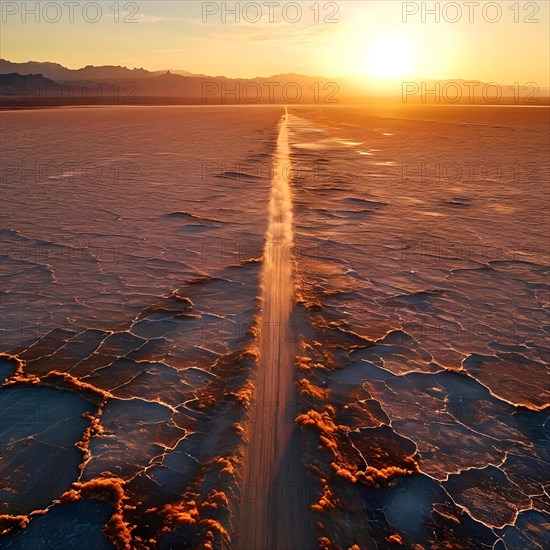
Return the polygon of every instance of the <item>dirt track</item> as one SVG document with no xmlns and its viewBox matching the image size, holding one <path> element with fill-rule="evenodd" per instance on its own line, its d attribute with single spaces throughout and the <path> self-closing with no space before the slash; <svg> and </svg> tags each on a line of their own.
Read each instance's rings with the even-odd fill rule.
<svg viewBox="0 0 550 550">
<path fill-rule="evenodd" d="M 293 241 L 292 226 L 292 206 L 289 179 L 290 154 L 288 136 L 288 112 L 281 121 L 269 210 L 269 225 L 264 254 L 264 266 L 262 282 L 262 314 L 259 369 L 255 383 L 256 393 L 250 421 L 248 455 L 243 478 L 239 530 L 238 547 L 242 550 L 306 550 L 313 546 L 307 511 L 308 506 L 305 490 L 305 473 L 302 465 L 299 432 L 294 420 L 296 415 L 295 394 L 295 369 L 296 347 L 290 325 L 294 301 L 293 261 L 289 252 Z"/>
</svg>

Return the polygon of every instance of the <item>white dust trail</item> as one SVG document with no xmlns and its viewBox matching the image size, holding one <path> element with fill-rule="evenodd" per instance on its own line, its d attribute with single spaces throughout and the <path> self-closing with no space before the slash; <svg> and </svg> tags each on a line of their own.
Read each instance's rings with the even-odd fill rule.
<svg viewBox="0 0 550 550">
<path fill-rule="evenodd" d="M 249 443 L 242 485 L 238 546 L 243 550 L 305 549 L 309 545 L 304 538 L 307 534 L 307 506 L 302 488 L 304 475 L 294 420 L 296 414 L 295 397 L 295 369 L 296 347 L 291 328 L 291 318 L 294 302 L 293 243 L 293 220 L 290 181 L 291 168 L 288 124 L 289 116 L 287 108 L 280 124 L 269 207 L 269 219 L 263 258 L 262 289 L 262 313 L 259 363 L 249 429 Z"/>
</svg>

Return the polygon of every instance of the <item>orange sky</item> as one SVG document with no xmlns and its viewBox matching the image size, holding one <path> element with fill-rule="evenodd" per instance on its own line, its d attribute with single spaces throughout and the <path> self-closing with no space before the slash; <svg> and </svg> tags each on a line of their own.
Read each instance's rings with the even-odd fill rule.
<svg viewBox="0 0 550 550">
<path fill-rule="evenodd" d="M 49 2 L 48 11 L 32 14 L 36 2 L 2 2 L 2 33 L 0 41 L 2 57 L 14 61 L 54 61 L 73 68 L 89 65 L 116 64 L 157 70 L 171 68 L 206 74 L 248 77 L 292 72 L 333 77 L 347 75 L 375 78 L 461 78 L 523 85 L 531 81 L 541 86 L 549 86 L 549 20 L 550 2 L 507 1 L 439 2 L 440 9 L 433 14 L 437 2 L 403 2 L 399 0 L 358 0 L 335 2 L 199 2 L 177 1 L 133 2 L 99 2 L 101 13 L 90 7 L 83 11 L 84 2 L 70 14 L 63 2 Z M 232 11 L 237 3 L 240 7 L 238 23 Z"/>
</svg>

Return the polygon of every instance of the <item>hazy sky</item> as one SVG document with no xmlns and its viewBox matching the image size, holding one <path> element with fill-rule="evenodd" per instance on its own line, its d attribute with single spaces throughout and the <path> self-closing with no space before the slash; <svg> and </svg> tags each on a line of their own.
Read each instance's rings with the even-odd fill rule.
<svg viewBox="0 0 550 550">
<path fill-rule="evenodd" d="M 394 0 L 260 2 L 124 1 L 81 2 L 72 8 L 62 1 L 41 2 L 39 14 L 33 15 L 37 1 L 17 2 L 2 0 L 1 56 L 12 61 L 54 61 L 74 69 L 87 65 L 115 64 L 151 69 L 183 69 L 204 74 L 250 77 L 292 72 L 333 77 L 347 75 L 401 78 L 410 75 L 432 78 L 461 78 L 522 84 L 534 82 L 541 86 L 549 86 L 549 2 L 544 0 L 448 2 L 439 0 L 438 22 L 432 12 L 437 2 L 405 2 Z M 240 22 L 229 12 L 238 5 Z"/>
</svg>

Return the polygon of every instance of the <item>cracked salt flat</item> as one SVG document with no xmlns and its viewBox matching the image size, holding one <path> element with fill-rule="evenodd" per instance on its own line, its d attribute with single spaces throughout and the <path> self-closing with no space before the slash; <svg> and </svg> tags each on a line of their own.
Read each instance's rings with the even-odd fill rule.
<svg viewBox="0 0 550 550">
<path fill-rule="evenodd" d="M 317 534 L 345 547 L 384 547 L 391 535 L 399 535 L 405 547 L 429 547 L 544 548 L 550 507 L 544 474 L 548 461 L 548 389 L 541 384 L 547 353 L 547 243 L 542 239 L 537 182 L 514 182 L 510 171 L 499 181 L 466 181 L 445 185 L 403 179 L 402 165 L 425 162 L 510 162 L 527 158 L 548 173 L 541 119 L 537 113 L 509 110 L 505 127 L 498 120 L 503 110 L 469 111 L 465 108 L 438 110 L 384 114 L 347 108 L 331 111 L 300 108 L 290 112 L 289 135 L 292 163 L 299 168 L 292 177 L 297 305 L 299 415 L 309 482 L 310 520 Z M 0 374 L 9 379 L 1 392 L 28 391 L 79 399 L 84 409 L 13 439 L 4 473 L 20 460 L 40 461 L 42 468 L 29 476 L 30 483 L 55 470 L 51 441 L 73 466 L 71 475 L 24 496 L 15 487 L 29 472 L 17 467 L 5 528 L 19 532 L 4 539 L 7 545 L 36 545 L 66 534 L 60 516 L 76 531 L 99 536 L 113 509 L 111 538 L 145 549 L 154 538 L 160 548 L 201 539 L 208 524 L 220 544 L 238 540 L 233 521 L 238 514 L 240 471 L 245 458 L 257 347 L 261 260 L 270 183 L 266 170 L 253 170 L 272 158 L 281 112 L 279 108 L 258 108 L 242 119 L 230 109 L 171 109 L 171 117 L 158 122 L 155 108 L 143 108 L 138 122 L 131 110 L 63 110 L 66 147 L 58 152 L 60 163 L 72 154 L 89 160 L 92 151 L 105 162 L 138 162 L 141 170 L 118 182 L 20 182 L 9 189 L 9 229 L 3 230 L 4 350 L 20 357 L 24 364 L 2 359 Z M 51 154 L 42 138 L 55 114 L 48 110 L 32 112 L 34 126 L 11 133 L 41 154 Z M 117 151 L 98 135 L 113 120 L 124 121 L 124 150 Z M 175 135 L 186 148 L 204 151 L 204 155 L 160 154 L 172 150 Z M 39 197 L 46 209 L 28 211 L 28 196 Z M 90 134 L 74 141 L 74 129 L 84 123 Z M 5 113 L 1 125 L 16 124 L 17 113 Z M 144 138 L 139 129 L 146 122 L 156 130 Z M 434 141 L 433 126 L 448 139 Z M 15 141 L 9 159 L 18 163 Z M 206 129 L 216 127 L 219 143 Z M 90 497 L 109 501 L 107 508 Z M 194 527 L 187 517 L 201 518 Z"/>
</svg>

